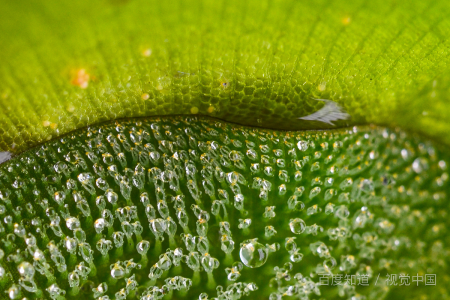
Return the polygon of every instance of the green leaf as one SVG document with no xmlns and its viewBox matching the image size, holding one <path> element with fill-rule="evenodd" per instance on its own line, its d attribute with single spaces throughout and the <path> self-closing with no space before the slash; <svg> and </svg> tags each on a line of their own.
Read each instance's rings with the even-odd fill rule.
<svg viewBox="0 0 450 300">
<path fill-rule="evenodd" d="M 88 125 L 119 118 L 158 115 L 199 113 L 242 124 L 281 129 L 306 129 L 329 128 L 328 124 L 297 119 L 317 111 L 324 104 L 311 98 L 329 99 L 339 103 L 351 116 L 351 120 L 336 122 L 339 126 L 368 123 L 396 126 L 431 137 L 448 145 L 450 141 L 448 133 L 450 116 L 449 87 L 449 1 L 174 1 L 60 1 L 3 1 L 0 6 L 3 16 L 0 21 L 0 47 L 2 51 L 0 62 L 0 149 L 17 152 L 60 135 Z"/>
<path fill-rule="evenodd" d="M 336 130 L 287 132 L 238 126 L 203 117 L 178 117 L 128 119 L 91 127 L 47 143 L 0 165 L 0 249 L 0 289 L 18 297 L 36 298 L 64 296 L 68 299 L 89 298 L 105 295 L 121 299 L 208 299 L 199 295 L 206 293 L 213 299 L 281 299 L 283 294 L 298 297 L 307 294 L 309 299 L 334 299 L 340 295 L 350 299 L 397 299 L 401 295 L 409 299 L 448 297 L 449 277 L 448 188 L 450 159 L 447 152 L 397 130 L 369 127 Z M 109 286 L 103 294 L 94 290 L 101 284 Z M 388 281 L 387 274 L 395 274 L 395 280 Z"/>
<path fill-rule="evenodd" d="M 221 294 L 221 287 L 234 287 L 231 298 L 276 299 L 292 294 L 307 294 L 309 298 L 394 299 L 449 298 L 448 176 L 450 131 L 449 3 L 445 1 L 161 1 L 119 0 L 83 1 L 15 1 L 0 2 L 0 162 L 26 150 L 0 166 L 0 292 L 0 297 L 69 299 L 101 296 L 94 291 L 102 282 L 108 284 L 108 297 L 135 299 L 154 292 L 164 299 L 204 299 Z M 413 285 L 414 276 L 438 276 L 436 286 L 391 286 L 385 277 L 389 274 L 406 274 Z M 354 284 L 320 287 L 321 272 L 337 275 L 368 276 L 369 285 Z M 196 235 L 197 244 L 192 250 L 179 233 Z M 185 255 L 180 266 L 175 266 L 174 248 L 182 248 Z M 177 215 L 185 209 L 190 220 L 183 223 Z M 160 229 L 174 220 L 177 228 Z M 239 277 L 235 285 L 228 274 Z M 187 286 L 174 288 L 173 281 Z M 128 233 L 121 246 L 120 236 Z M 261 127 L 257 129 L 231 123 Z M 197 270 L 196 259 L 203 261 Z"/>
</svg>

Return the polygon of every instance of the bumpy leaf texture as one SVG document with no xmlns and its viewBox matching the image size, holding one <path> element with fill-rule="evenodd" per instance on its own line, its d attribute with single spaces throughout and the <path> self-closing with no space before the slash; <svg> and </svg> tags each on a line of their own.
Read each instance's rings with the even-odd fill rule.
<svg viewBox="0 0 450 300">
<path fill-rule="evenodd" d="M 320 299 L 379 299 L 448 297 L 448 241 L 448 154 L 403 132 L 373 127 L 357 127 L 347 130 L 283 132 L 236 126 L 203 117 L 165 117 L 122 121 L 89 128 L 50 142 L 4 164 L 0 169 L 2 223 L 0 229 L 2 245 L 0 283 L 12 299 L 50 297 L 117 299 L 209 299 L 268 299 Z"/>
</svg>

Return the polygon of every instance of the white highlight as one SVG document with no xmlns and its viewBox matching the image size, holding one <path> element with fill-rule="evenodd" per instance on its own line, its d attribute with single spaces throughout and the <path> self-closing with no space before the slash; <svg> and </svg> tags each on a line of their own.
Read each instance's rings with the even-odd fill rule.
<svg viewBox="0 0 450 300">
<path fill-rule="evenodd" d="M 0 164 L 7 161 L 11 159 L 12 155 L 10 152 L 0 152 Z"/>
<path fill-rule="evenodd" d="M 350 115 L 346 113 L 344 109 L 335 102 L 330 100 L 324 99 L 315 99 L 313 100 L 322 101 L 326 104 L 318 111 L 304 117 L 297 118 L 299 119 L 311 121 L 318 121 L 330 124 L 330 125 L 334 126 L 333 121 L 341 120 L 345 120 L 349 119 Z"/>
</svg>

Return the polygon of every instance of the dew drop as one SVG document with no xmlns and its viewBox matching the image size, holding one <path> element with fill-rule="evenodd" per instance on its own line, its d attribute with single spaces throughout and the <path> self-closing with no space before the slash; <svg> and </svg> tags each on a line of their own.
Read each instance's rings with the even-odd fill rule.
<svg viewBox="0 0 450 300">
<path fill-rule="evenodd" d="M 305 231 L 306 227 L 306 226 L 305 222 L 302 219 L 298 218 L 294 218 L 296 219 L 291 219 L 289 224 L 291 231 L 295 234 L 300 234 Z"/>
<path fill-rule="evenodd" d="M 419 174 L 423 171 L 428 169 L 428 162 L 426 159 L 422 158 L 418 158 L 416 159 L 415 159 L 412 165 L 412 169 L 418 174 Z"/>
<path fill-rule="evenodd" d="M 111 189 L 107 189 L 105 195 L 109 203 L 114 204 L 118 201 L 118 197 L 117 193 L 116 193 L 112 190 Z"/>
<path fill-rule="evenodd" d="M 239 223 L 238 227 L 239 229 L 243 229 L 247 228 L 251 225 L 251 221 L 253 220 L 249 219 L 239 219 Z"/>
<path fill-rule="evenodd" d="M 118 279 L 123 278 L 124 274 L 125 276 L 125 271 L 122 266 L 117 263 L 116 263 L 111 266 L 111 275 L 114 279 Z"/>
<path fill-rule="evenodd" d="M 23 261 L 25 262 L 20 263 L 18 267 L 19 274 L 25 278 L 25 279 L 29 279 L 33 278 L 35 271 L 34 267 L 29 262 Z"/>
<path fill-rule="evenodd" d="M 240 252 L 240 257 L 243 264 L 250 268 L 256 268 L 260 267 L 266 263 L 268 256 L 268 251 L 266 247 L 262 244 L 256 241 L 258 240 L 256 239 L 244 241 L 241 245 Z"/>
<path fill-rule="evenodd" d="M 301 151 L 306 151 L 308 148 L 308 143 L 305 141 L 302 140 L 298 142 L 297 145 L 298 149 Z"/>
<path fill-rule="evenodd" d="M 6 292 L 8 295 L 10 299 L 18 299 L 18 298 L 20 294 L 20 288 L 16 285 L 15 284 L 11 286 Z"/>
<path fill-rule="evenodd" d="M 80 228 L 81 225 L 79 220 L 78 219 L 74 217 L 69 217 L 71 218 L 66 219 L 66 224 L 67 228 L 71 230 L 76 230 L 74 229 Z"/>
</svg>

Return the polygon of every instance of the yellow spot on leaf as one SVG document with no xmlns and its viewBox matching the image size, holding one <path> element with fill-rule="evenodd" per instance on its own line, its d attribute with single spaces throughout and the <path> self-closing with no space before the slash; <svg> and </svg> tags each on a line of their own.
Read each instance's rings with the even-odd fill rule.
<svg viewBox="0 0 450 300">
<path fill-rule="evenodd" d="M 326 82 L 323 82 L 318 85 L 318 90 L 320 91 L 324 91 L 326 88 Z"/>
<path fill-rule="evenodd" d="M 141 98 L 144 100 L 148 100 L 150 96 L 148 93 L 145 93 L 141 95 Z"/>
<path fill-rule="evenodd" d="M 152 50 L 148 48 L 146 49 L 145 49 L 141 52 L 142 56 L 147 57 L 151 56 L 152 52 Z"/>
<path fill-rule="evenodd" d="M 85 89 L 87 88 L 89 84 L 90 76 L 86 71 L 85 69 L 80 69 L 76 71 L 72 79 L 71 83 L 76 86 L 81 87 L 79 88 Z"/>
<path fill-rule="evenodd" d="M 46 120 L 42 122 L 42 125 L 45 127 L 47 127 L 51 125 L 51 122 L 50 122 Z"/>
<path fill-rule="evenodd" d="M 342 23 L 345 25 L 349 25 L 351 21 L 351 18 L 350 17 L 346 17 L 342 19 Z"/>
<path fill-rule="evenodd" d="M 197 114 L 199 111 L 200 110 L 196 107 L 192 107 L 190 110 L 191 113 L 193 114 Z"/>
</svg>

